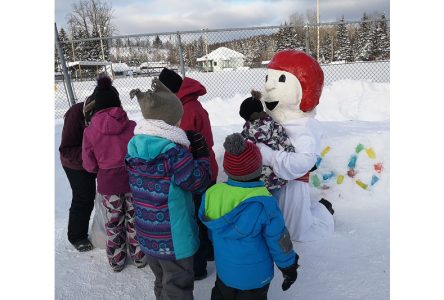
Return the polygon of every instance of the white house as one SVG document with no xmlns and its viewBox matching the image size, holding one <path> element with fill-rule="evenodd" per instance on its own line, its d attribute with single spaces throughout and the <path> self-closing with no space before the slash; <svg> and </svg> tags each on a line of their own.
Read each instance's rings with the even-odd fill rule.
<svg viewBox="0 0 444 300">
<path fill-rule="evenodd" d="M 204 56 L 199 58 L 197 58 L 197 62 L 201 63 L 202 68 L 206 71 L 220 71 L 226 69 L 235 69 L 242 68 L 244 65 L 245 56 L 241 53 L 225 47 L 220 47 L 215 50 Z"/>
<path fill-rule="evenodd" d="M 112 69 L 114 76 L 128 76 L 132 75 L 132 69 L 125 63 L 112 63 Z"/>
</svg>

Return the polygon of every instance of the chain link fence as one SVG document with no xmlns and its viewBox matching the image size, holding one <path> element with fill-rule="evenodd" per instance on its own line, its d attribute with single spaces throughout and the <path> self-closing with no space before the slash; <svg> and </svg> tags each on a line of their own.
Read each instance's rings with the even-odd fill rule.
<svg viewBox="0 0 444 300">
<path fill-rule="evenodd" d="M 267 63 L 277 51 L 285 49 L 298 49 L 307 52 L 320 62 L 325 74 L 325 86 L 342 79 L 371 80 L 375 82 L 389 82 L 390 65 L 389 28 L 389 20 L 373 20 L 364 22 L 342 22 L 318 24 L 308 24 L 210 30 L 188 31 L 130 35 L 72 40 L 56 38 L 56 45 L 63 54 L 63 60 L 56 53 L 55 78 L 55 118 L 61 118 L 72 103 L 83 101 L 94 90 L 96 76 L 101 73 L 107 73 L 112 76 L 125 110 L 131 112 L 139 110 L 137 102 L 129 98 L 129 90 L 136 88 L 146 90 L 150 87 L 151 81 L 165 67 L 175 70 L 180 74 L 200 81 L 207 89 L 207 94 L 199 99 L 206 101 L 215 98 L 230 98 L 237 94 L 246 95 L 253 89 L 261 90 L 264 86 Z"/>
</svg>

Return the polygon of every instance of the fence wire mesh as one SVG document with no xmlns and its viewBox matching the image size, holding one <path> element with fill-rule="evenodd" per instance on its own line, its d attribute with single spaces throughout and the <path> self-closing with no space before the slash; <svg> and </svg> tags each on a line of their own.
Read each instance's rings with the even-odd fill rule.
<svg viewBox="0 0 444 300">
<path fill-rule="evenodd" d="M 361 22 L 342 22 L 323 24 L 310 24 L 212 30 L 204 29 L 197 31 L 157 33 L 82 39 L 69 39 L 59 35 L 70 80 L 64 78 L 61 65 L 56 52 L 55 79 L 55 118 L 61 118 L 71 104 L 67 90 L 67 84 L 71 84 L 75 103 L 82 101 L 93 92 L 97 75 L 101 73 L 107 73 L 112 76 L 124 107 L 129 112 L 139 111 L 137 102 L 129 98 L 129 90 L 136 88 L 146 90 L 150 87 L 152 78 L 159 75 L 164 66 L 172 69 L 180 74 L 197 80 L 207 87 L 207 94 L 199 99 L 205 101 L 215 98 L 229 98 L 238 94 L 247 95 L 251 89 L 261 90 L 264 84 L 267 63 L 277 51 L 285 49 L 298 49 L 307 52 L 319 61 L 324 71 L 326 86 L 340 79 L 369 80 L 376 82 L 389 82 L 390 65 L 389 20 L 374 20 Z"/>
</svg>

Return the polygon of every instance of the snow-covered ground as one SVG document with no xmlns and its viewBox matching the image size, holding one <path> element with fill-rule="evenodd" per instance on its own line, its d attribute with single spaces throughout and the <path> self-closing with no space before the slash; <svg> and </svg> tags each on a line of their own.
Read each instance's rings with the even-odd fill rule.
<svg viewBox="0 0 444 300">
<path fill-rule="evenodd" d="M 269 299 L 389 299 L 390 258 L 389 253 L 389 203 L 390 151 L 389 96 L 390 84 L 345 79 L 328 83 L 324 89 L 317 117 L 325 127 L 326 134 L 322 141 L 323 159 L 318 169 L 311 177 L 312 191 L 330 200 L 334 204 L 336 231 L 329 239 L 306 243 L 294 243 L 295 249 L 299 253 L 301 266 L 298 279 L 291 289 L 285 292 L 281 291 L 282 276 L 276 267 L 269 293 Z M 68 211 L 71 199 L 71 193 L 68 182 L 59 161 L 58 150 L 64 120 L 55 120 L 55 295 L 56 299 L 155 299 L 153 291 L 153 275 L 148 267 L 140 270 L 131 264 L 120 273 L 113 273 L 108 265 L 105 250 L 97 248 L 88 253 L 78 253 L 66 239 Z M 215 143 L 214 148 L 219 165 L 222 166 L 223 149 L 222 144 L 227 134 L 240 131 L 243 123 L 238 114 L 238 107 L 252 86 L 243 86 L 240 93 L 230 97 L 205 99 L 202 103 L 210 115 Z M 195 283 L 194 295 L 197 300 L 208 300 L 214 283 L 216 271 L 213 263 L 208 263 L 209 278 Z M 357 158 L 355 169 L 357 173 L 353 178 L 347 175 L 349 160 L 355 154 Z M 131 113 L 130 117 L 135 120 L 141 119 L 141 113 Z M 221 168 L 218 181 L 226 180 L 226 176 Z M 316 174 L 321 183 L 315 187 L 313 179 Z M 213 89 L 206 80 L 207 90 Z"/>
</svg>

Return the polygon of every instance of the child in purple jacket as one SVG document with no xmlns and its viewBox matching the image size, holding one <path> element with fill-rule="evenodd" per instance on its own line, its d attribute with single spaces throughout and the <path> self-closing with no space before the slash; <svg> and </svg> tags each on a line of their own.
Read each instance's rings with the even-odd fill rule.
<svg viewBox="0 0 444 300">
<path fill-rule="evenodd" d="M 104 76 L 98 78 L 96 87 L 93 94 L 95 101 L 95 112 L 91 120 L 91 124 L 84 130 L 82 152 L 83 166 L 87 171 L 97 173 L 97 189 L 102 198 L 102 203 L 106 209 L 107 221 L 105 225 L 107 234 L 106 249 L 109 263 L 115 272 L 119 272 L 124 268 L 127 255 L 127 242 L 130 255 L 138 268 L 146 266 L 146 259 L 135 236 L 133 199 L 129 185 L 129 180 L 124 161 L 127 150 L 127 144 L 134 134 L 135 122 L 128 119 L 126 112 L 122 109 L 118 92 L 112 85 L 111 78 Z"/>
<path fill-rule="evenodd" d="M 246 99 L 241 103 L 239 114 L 246 121 L 243 127 L 242 136 L 247 139 L 255 143 L 262 143 L 270 147 L 274 150 L 284 150 L 290 152 L 296 152 L 283 126 L 275 121 L 266 113 L 260 100 L 261 98 L 261 93 L 253 90 L 251 93 L 253 96 Z M 267 166 L 263 166 L 261 180 L 276 199 L 279 199 L 280 190 L 287 182 L 287 181 L 276 176 L 271 167 Z"/>
<path fill-rule="evenodd" d="M 93 246 L 88 237 L 88 231 L 90 218 L 94 205 L 94 201 L 96 193 L 96 174 L 87 172 L 82 166 L 82 145 L 83 133 L 86 126 L 84 111 L 84 102 L 79 102 L 72 106 L 65 114 L 61 142 L 59 149 L 61 163 L 66 174 L 72 190 L 72 202 L 69 210 L 68 227 L 67 233 L 69 242 L 79 251 L 82 252 L 93 250 Z"/>
</svg>

